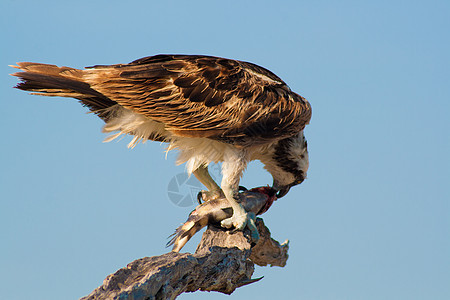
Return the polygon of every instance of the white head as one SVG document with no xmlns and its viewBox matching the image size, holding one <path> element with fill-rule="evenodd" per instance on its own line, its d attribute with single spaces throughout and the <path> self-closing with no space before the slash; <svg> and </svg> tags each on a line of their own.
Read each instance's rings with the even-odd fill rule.
<svg viewBox="0 0 450 300">
<path fill-rule="evenodd" d="M 281 140 L 274 146 L 270 161 L 263 161 L 265 168 L 273 175 L 273 188 L 278 192 L 277 197 L 280 198 L 287 194 L 290 188 L 303 182 L 306 177 L 309 164 L 309 160 L 307 148 L 307 143 L 303 134 L 301 131 L 298 136 Z"/>
</svg>

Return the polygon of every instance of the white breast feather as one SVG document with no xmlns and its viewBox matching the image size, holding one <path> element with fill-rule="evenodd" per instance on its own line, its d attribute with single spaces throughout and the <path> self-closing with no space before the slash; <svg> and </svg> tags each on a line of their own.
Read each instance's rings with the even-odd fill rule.
<svg viewBox="0 0 450 300">
<path fill-rule="evenodd" d="M 179 150 L 179 155 L 177 159 L 177 164 L 181 164 L 186 163 L 187 171 L 190 174 L 199 167 L 203 165 L 207 166 L 211 162 L 217 163 L 224 160 L 225 153 L 237 151 L 233 146 L 220 142 L 204 138 L 194 138 L 174 136 L 173 134 L 165 129 L 164 124 L 149 119 L 142 115 L 120 106 L 110 107 L 112 118 L 103 126 L 103 132 L 117 132 L 105 138 L 104 142 L 109 142 L 123 135 L 133 135 L 134 137 L 128 145 L 129 148 L 134 148 L 137 144 L 146 142 L 148 138 L 151 134 L 156 134 L 164 138 L 169 144 L 166 151 Z"/>
</svg>

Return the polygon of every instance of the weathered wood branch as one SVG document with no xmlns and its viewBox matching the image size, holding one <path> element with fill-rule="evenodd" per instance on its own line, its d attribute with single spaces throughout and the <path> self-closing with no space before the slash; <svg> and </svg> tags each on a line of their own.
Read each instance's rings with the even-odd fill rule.
<svg viewBox="0 0 450 300">
<path fill-rule="evenodd" d="M 252 246 L 245 236 L 246 232 L 238 232 L 234 233 L 210 226 L 205 232 L 195 254 L 170 252 L 159 256 L 147 257 L 136 260 L 106 278 L 101 286 L 81 300 L 125 299 L 129 300 L 146 299 L 174 299 L 183 292 L 208 291 L 215 291 L 227 294 L 231 294 L 235 289 L 259 280 L 250 278 L 254 271 L 254 264 L 264 266 L 269 264 L 273 266 L 285 266 L 288 257 L 287 252 L 289 247 L 287 242 L 280 244 L 271 238 L 269 230 L 265 226 L 262 219 L 257 218 L 257 224 L 260 235 L 260 239 L 257 244 Z"/>
</svg>

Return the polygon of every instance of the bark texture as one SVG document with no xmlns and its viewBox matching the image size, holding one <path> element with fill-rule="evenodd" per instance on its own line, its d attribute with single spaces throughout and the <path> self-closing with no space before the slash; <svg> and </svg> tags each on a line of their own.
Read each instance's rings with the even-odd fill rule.
<svg viewBox="0 0 450 300">
<path fill-rule="evenodd" d="M 152 299 L 174 299 L 183 292 L 208 291 L 215 291 L 230 294 L 237 288 L 261 280 L 251 278 L 254 271 L 254 264 L 262 266 L 270 265 L 282 267 L 286 265 L 288 246 L 287 242 L 280 244 L 271 238 L 269 230 L 265 226 L 262 219 L 257 218 L 257 225 L 261 237 L 256 245 L 251 245 L 246 236 L 247 232 L 238 232 L 234 233 L 210 226 L 205 232 L 195 254 L 170 252 L 159 256 L 147 257 L 136 260 L 106 278 L 101 286 L 81 300 L 119 299 L 123 300 Z"/>
</svg>

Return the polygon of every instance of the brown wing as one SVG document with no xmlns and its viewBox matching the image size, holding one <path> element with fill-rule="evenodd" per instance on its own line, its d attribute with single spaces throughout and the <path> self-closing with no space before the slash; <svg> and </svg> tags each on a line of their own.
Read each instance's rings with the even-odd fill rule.
<svg viewBox="0 0 450 300">
<path fill-rule="evenodd" d="M 271 72 L 254 64 L 210 56 L 168 55 L 158 55 L 140 59 L 128 64 L 107 66 L 95 66 L 88 69 L 85 78 L 92 88 L 121 105 L 154 120 L 165 124 L 166 128 L 177 135 L 191 137 L 206 137 L 235 144 L 245 144 L 249 142 L 263 142 L 276 138 L 282 138 L 294 135 L 301 131 L 311 118 L 311 107 L 305 99 L 292 91 L 281 79 Z"/>
</svg>

